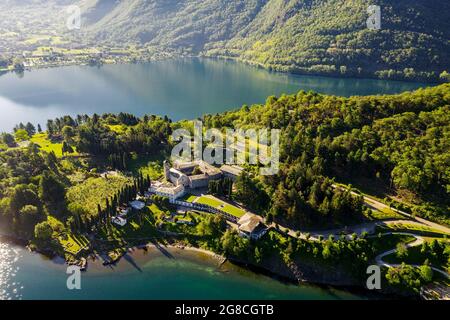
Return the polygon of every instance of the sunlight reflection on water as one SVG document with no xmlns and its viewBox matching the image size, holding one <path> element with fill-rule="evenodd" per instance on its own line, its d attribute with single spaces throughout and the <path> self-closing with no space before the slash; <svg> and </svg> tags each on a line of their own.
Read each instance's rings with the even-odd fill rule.
<svg viewBox="0 0 450 320">
<path fill-rule="evenodd" d="M 0 243 L 0 300 L 18 300 L 22 299 L 22 294 L 23 286 L 18 282 L 14 281 L 15 276 L 19 270 L 19 266 L 16 265 L 20 257 L 20 249 L 14 248 L 9 244 L 5 243 Z"/>
</svg>

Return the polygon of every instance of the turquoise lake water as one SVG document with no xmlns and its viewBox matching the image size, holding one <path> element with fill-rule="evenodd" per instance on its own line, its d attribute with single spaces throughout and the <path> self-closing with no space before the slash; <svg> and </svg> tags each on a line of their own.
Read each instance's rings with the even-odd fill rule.
<svg viewBox="0 0 450 320">
<path fill-rule="evenodd" d="M 297 92 L 302 89 L 343 96 L 392 93 L 396 93 L 415 89 L 426 84 L 364 79 L 333 78 L 295 75 L 272 72 L 232 61 L 205 59 L 178 59 L 140 64 L 106 65 L 101 67 L 77 66 L 43 69 L 28 71 L 21 75 L 10 73 L 0 76 L 0 131 L 10 131 L 16 123 L 29 121 L 44 125 L 49 118 L 65 115 L 87 114 L 108 112 L 117 113 L 123 111 L 139 115 L 148 114 L 167 115 L 174 120 L 192 119 L 207 113 L 215 113 L 238 108 L 244 104 L 263 103 L 268 96 Z"/>
<path fill-rule="evenodd" d="M 341 290 L 321 288 L 311 285 L 303 285 L 299 286 L 279 281 L 270 277 L 255 273 L 229 263 L 219 267 L 217 261 L 204 254 L 174 249 L 164 254 L 154 249 L 148 251 L 138 250 L 120 261 L 116 267 L 105 267 L 99 262 L 89 262 L 88 271 L 81 275 L 81 290 L 68 290 L 66 283 L 67 279 L 66 266 L 60 262 L 50 260 L 38 254 L 34 254 L 23 248 L 0 241 L 0 299 L 81 299 L 85 300 L 104 299 L 268 299 L 300 299 L 304 300 L 331 299 L 360 299 L 361 297 Z"/>
</svg>

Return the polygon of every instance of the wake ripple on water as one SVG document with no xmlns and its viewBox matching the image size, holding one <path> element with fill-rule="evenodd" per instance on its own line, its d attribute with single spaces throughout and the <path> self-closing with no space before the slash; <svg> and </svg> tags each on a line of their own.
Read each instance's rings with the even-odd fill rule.
<svg viewBox="0 0 450 320">
<path fill-rule="evenodd" d="M 20 253 L 19 250 L 6 243 L 0 243 L 0 300 L 21 300 L 23 287 L 19 282 L 13 281 L 20 268 L 16 264 L 20 257 Z"/>
</svg>

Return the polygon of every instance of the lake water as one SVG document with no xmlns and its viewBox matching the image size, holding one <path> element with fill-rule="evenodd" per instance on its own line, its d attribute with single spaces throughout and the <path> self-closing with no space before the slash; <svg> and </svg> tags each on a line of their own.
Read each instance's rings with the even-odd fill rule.
<svg viewBox="0 0 450 320">
<path fill-rule="evenodd" d="M 0 299 L 81 299 L 85 300 L 98 299 L 266 299 L 357 299 L 361 297 L 337 289 L 325 289 L 310 285 L 297 286 L 281 282 L 266 276 L 260 275 L 228 263 L 220 267 L 216 261 L 205 254 L 176 249 L 170 250 L 164 254 L 156 249 L 151 249 L 146 253 L 142 250 L 138 250 L 120 261 L 116 267 L 104 267 L 98 262 L 89 264 L 88 271 L 82 274 L 81 283 L 81 290 L 68 290 L 66 284 L 67 278 L 65 265 L 48 259 L 38 254 L 32 254 L 25 249 L 5 242 L 0 242 Z"/>
<path fill-rule="evenodd" d="M 206 113 L 215 113 L 238 108 L 244 104 L 262 103 L 269 95 L 280 95 L 284 93 L 294 93 L 302 89 L 344 96 L 391 93 L 396 93 L 415 89 L 426 84 L 364 79 L 346 79 L 295 75 L 272 72 L 231 61 L 208 59 L 178 59 L 140 64 L 106 65 L 100 67 L 78 66 L 33 70 L 20 75 L 11 72 L 0 77 L 0 131 L 10 131 L 16 123 L 30 121 L 44 126 L 48 119 L 63 115 L 128 112 L 137 115 L 149 114 L 166 115 L 175 120 L 196 118 Z"/>
</svg>

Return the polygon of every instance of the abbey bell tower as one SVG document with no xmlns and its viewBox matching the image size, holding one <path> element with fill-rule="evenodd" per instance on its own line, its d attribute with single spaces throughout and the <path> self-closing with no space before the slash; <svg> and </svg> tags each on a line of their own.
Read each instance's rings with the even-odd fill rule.
<svg viewBox="0 0 450 320">
<path fill-rule="evenodd" d="M 168 161 L 166 159 L 163 164 L 164 168 L 164 173 L 165 179 L 166 181 L 170 181 L 170 166 Z"/>
</svg>

